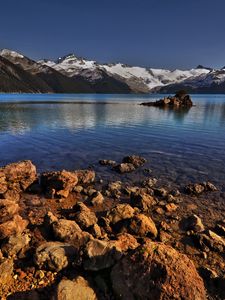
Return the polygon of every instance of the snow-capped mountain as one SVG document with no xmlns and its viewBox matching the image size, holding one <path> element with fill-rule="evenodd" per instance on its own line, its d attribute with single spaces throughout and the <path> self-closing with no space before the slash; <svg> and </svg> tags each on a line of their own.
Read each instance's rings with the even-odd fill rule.
<svg viewBox="0 0 225 300">
<path fill-rule="evenodd" d="M 211 71 L 207 68 L 199 68 L 188 70 L 173 70 L 173 71 L 161 69 L 146 68 L 135 66 L 128 66 L 120 63 L 114 64 L 100 64 L 95 61 L 91 60 L 86 60 L 82 58 L 77 57 L 73 54 L 68 54 L 70 55 L 60 58 L 55 61 L 48 61 L 44 60 L 39 62 L 46 65 L 51 67 L 67 76 L 71 77 L 75 76 L 79 74 L 84 76 L 87 71 L 91 72 L 95 77 L 99 71 L 103 71 L 112 76 L 116 76 L 129 85 L 132 90 L 135 86 L 140 85 L 140 92 L 144 90 L 150 92 L 153 88 L 165 86 L 169 84 L 178 83 L 190 78 L 198 77 L 198 76 L 207 74 Z"/>
<path fill-rule="evenodd" d="M 225 68 L 217 70 L 200 66 L 196 68 L 188 70 L 170 70 L 140 67 L 136 66 L 129 66 L 121 63 L 109 64 L 101 64 L 93 60 L 88 60 L 72 54 L 59 58 L 55 61 L 43 59 L 37 62 L 15 51 L 4 49 L 0 51 L 0 57 L 4 57 L 4 64 L 7 64 L 7 61 L 19 68 L 26 73 L 32 78 L 31 82 L 35 85 L 33 89 L 36 92 L 49 92 L 72 93 L 78 92 L 91 93 L 144 93 L 159 92 L 172 93 L 181 88 L 185 88 L 191 92 L 205 92 L 212 93 L 216 92 L 221 93 L 225 93 Z M 1 87 L 0 81 L 0 92 L 5 90 Z"/>
</svg>

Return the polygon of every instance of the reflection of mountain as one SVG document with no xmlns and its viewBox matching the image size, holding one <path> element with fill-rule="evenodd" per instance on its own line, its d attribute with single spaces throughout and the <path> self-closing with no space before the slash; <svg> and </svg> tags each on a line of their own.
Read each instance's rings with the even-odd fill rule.
<svg viewBox="0 0 225 300">
<path fill-rule="evenodd" d="M 178 128 L 186 124 L 190 126 L 200 126 L 205 123 L 211 122 L 215 125 L 220 122 L 225 120 L 225 104 L 221 103 L 206 103 L 205 105 L 193 107 L 189 110 L 166 110 L 153 107 L 149 108 L 144 107 L 134 104 L 123 103 L 107 104 L 102 103 L 94 104 L 33 104 L 0 104 L 0 131 L 4 132 L 8 132 L 12 134 L 25 133 L 29 131 L 61 130 L 65 130 L 77 131 L 85 129 L 90 130 L 96 127 L 123 127 L 146 126 L 173 126 L 177 123 Z"/>
</svg>

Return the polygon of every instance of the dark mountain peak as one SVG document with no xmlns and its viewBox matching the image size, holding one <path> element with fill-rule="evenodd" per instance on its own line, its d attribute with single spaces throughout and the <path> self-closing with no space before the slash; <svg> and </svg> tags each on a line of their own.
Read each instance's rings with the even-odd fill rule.
<svg viewBox="0 0 225 300">
<path fill-rule="evenodd" d="M 211 70 L 209 71 L 214 70 L 212 68 L 203 66 L 204 65 L 199 65 L 195 68 L 198 69 L 202 69 Z"/>
</svg>

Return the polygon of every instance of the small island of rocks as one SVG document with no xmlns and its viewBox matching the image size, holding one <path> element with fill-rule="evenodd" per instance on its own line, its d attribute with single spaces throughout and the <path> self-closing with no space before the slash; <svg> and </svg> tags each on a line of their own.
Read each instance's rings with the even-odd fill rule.
<svg viewBox="0 0 225 300">
<path fill-rule="evenodd" d="M 158 100 L 154 102 L 144 102 L 139 105 L 148 106 L 162 107 L 179 108 L 189 108 L 193 106 L 193 103 L 191 99 L 190 95 L 188 95 L 186 91 L 183 90 L 176 92 L 175 96 L 171 96 L 165 97 L 162 99 Z"/>
</svg>

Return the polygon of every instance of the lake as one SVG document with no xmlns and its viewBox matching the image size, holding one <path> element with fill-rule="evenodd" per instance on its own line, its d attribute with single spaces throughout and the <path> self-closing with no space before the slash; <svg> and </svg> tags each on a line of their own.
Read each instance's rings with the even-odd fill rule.
<svg viewBox="0 0 225 300">
<path fill-rule="evenodd" d="M 165 97 L 161 95 L 73 95 L 53 94 L 49 95 L 13 94 L 0 94 L 0 166 L 19 160 L 30 159 L 37 165 L 39 173 L 46 170 L 68 169 L 70 170 L 92 166 L 102 178 L 110 177 L 117 179 L 117 175 L 108 168 L 99 166 L 98 159 L 111 159 L 119 161 L 125 156 L 131 154 L 138 154 L 148 159 L 146 167 L 152 176 L 156 176 L 163 182 L 170 184 L 184 184 L 195 181 L 210 180 L 225 190 L 225 95 L 192 95 L 192 99 L 196 106 L 188 110 L 167 110 L 154 107 L 144 107 L 137 104 L 146 101 L 152 101 Z M 133 174 L 124 175 L 124 180 L 137 179 L 147 175 L 142 169 Z"/>
</svg>

